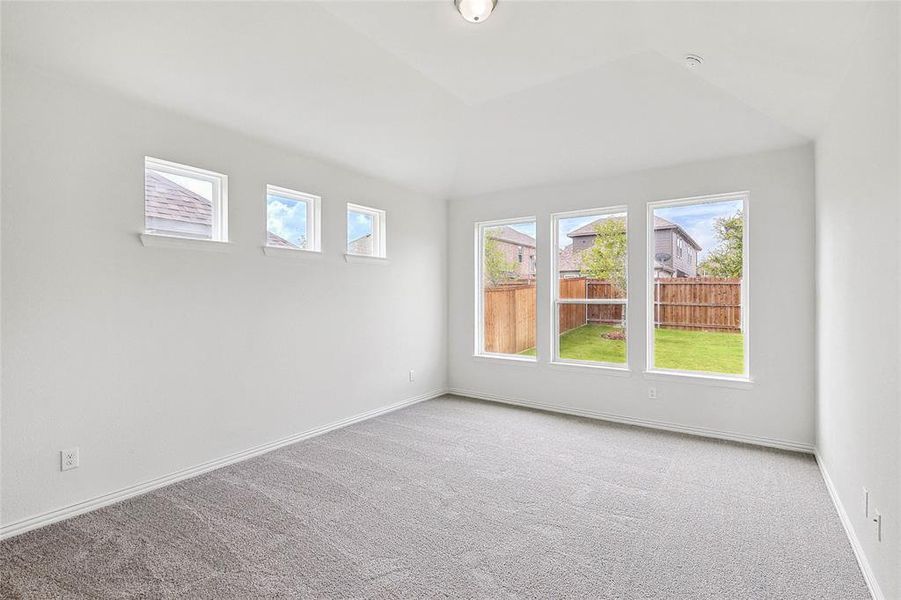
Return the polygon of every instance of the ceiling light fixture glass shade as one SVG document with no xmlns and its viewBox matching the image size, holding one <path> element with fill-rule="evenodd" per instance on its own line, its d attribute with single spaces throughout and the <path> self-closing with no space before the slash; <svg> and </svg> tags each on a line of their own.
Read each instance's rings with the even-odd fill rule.
<svg viewBox="0 0 901 600">
<path fill-rule="evenodd" d="M 474 23 L 480 23 L 487 19 L 492 13 L 497 4 L 497 0 L 454 0 L 455 6 L 461 15 L 466 21 Z"/>
</svg>

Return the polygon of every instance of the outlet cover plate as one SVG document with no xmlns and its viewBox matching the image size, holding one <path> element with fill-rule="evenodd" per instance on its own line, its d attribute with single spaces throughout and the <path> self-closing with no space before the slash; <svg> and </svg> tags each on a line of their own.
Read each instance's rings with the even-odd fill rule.
<svg viewBox="0 0 901 600">
<path fill-rule="evenodd" d="M 79 449 L 77 447 L 60 451 L 60 465 L 61 471 L 71 470 L 79 467 Z"/>
</svg>

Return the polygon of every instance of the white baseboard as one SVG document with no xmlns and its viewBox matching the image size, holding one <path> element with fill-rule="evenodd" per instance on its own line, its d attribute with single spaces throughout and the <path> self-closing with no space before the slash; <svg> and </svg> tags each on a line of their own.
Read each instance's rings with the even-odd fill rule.
<svg viewBox="0 0 901 600">
<path fill-rule="evenodd" d="M 57 509 L 0 526 L 0 539 L 4 539 L 122 501 L 222 467 L 254 457 L 300 441 L 403 408 L 445 394 L 447 390 L 441 389 L 427 392 L 390 405 L 378 408 L 260 445 L 128 487 Z"/>
<path fill-rule="evenodd" d="M 581 409 L 546 403 L 500 396 L 462 389 L 452 388 L 447 391 L 455 395 L 514 405 L 552 412 L 585 417 L 607 421 L 705 437 L 812 454 L 815 447 L 811 444 L 786 440 L 782 440 L 693 426 L 689 426 L 667 422 L 633 417 L 587 409 Z"/>
<path fill-rule="evenodd" d="M 874 600 L 886 600 L 865 554 L 847 513 L 830 476 L 819 453 L 815 453 L 816 460 L 830 496 L 834 504 L 851 545 L 854 554 L 870 592 Z"/>
</svg>

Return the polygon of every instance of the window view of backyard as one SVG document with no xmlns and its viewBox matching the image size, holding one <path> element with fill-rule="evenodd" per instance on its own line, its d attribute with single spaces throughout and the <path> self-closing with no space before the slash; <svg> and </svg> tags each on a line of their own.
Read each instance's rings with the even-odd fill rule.
<svg viewBox="0 0 901 600">
<path fill-rule="evenodd" d="M 649 228 L 653 295 L 652 330 L 651 366 L 656 369 L 735 375 L 746 374 L 742 284 L 745 197 L 739 196 L 713 201 L 664 205 L 654 208 Z M 557 336 L 552 358 L 556 361 L 621 366 L 627 365 L 627 216 L 624 208 L 554 214 L 555 280 L 554 316 Z M 534 221 L 480 226 L 482 327 L 480 352 L 536 357 L 536 249 Z"/>
<path fill-rule="evenodd" d="M 480 352 L 495 354 L 520 355 L 533 355 L 536 342 L 536 257 L 535 221 L 499 224 L 484 224 L 479 227 L 481 263 L 482 338 Z"/>
<path fill-rule="evenodd" d="M 555 360 L 600 363 L 623 366 L 627 361 L 626 351 L 627 269 L 627 228 L 626 213 L 620 209 L 554 216 L 556 251 L 556 300 L 555 304 L 558 337 Z"/>
<path fill-rule="evenodd" d="M 653 209 L 653 270 L 654 301 L 653 320 L 653 368 L 737 375 L 745 374 L 745 351 L 742 306 L 744 207 L 745 198 L 741 196 L 712 202 L 682 203 Z"/>
</svg>

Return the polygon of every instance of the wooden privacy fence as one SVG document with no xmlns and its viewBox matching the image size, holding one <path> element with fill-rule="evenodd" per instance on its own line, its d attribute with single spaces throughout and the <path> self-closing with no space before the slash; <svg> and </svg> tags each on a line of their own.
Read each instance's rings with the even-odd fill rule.
<svg viewBox="0 0 901 600">
<path fill-rule="evenodd" d="M 484 316 L 484 348 L 486 352 L 515 354 L 534 347 L 536 343 L 536 287 L 533 283 L 522 285 L 506 285 L 485 289 L 483 310 Z"/>
<path fill-rule="evenodd" d="M 618 324 L 624 322 L 624 305 L 584 305 L 560 304 L 559 331 L 562 333 L 589 323 L 606 324 Z M 612 299 L 624 297 L 624 293 L 613 284 L 609 282 L 583 278 L 560 279 L 560 298 Z"/>
<path fill-rule="evenodd" d="M 657 326 L 667 328 L 735 332 L 740 332 L 742 326 L 741 303 L 741 278 L 698 278 L 659 278 L 655 280 L 654 299 L 655 308 L 654 319 Z"/>
<path fill-rule="evenodd" d="M 712 331 L 741 332 L 741 280 L 721 278 L 657 278 L 654 285 L 654 317 L 656 327 Z M 536 343 L 536 289 L 534 283 L 517 283 L 488 288 L 484 292 L 484 347 L 486 352 L 515 354 L 534 347 Z M 562 333 L 590 323 L 617 324 L 623 321 L 625 308 L 621 305 L 592 305 L 560 304 L 559 331 Z M 575 298 L 610 299 L 623 297 L 622 292 L 609 282 L 583 278 L 560 279 L 560 298 Z"/>
</svg>

